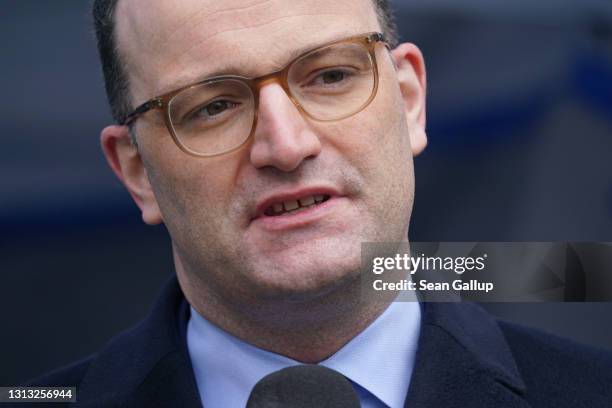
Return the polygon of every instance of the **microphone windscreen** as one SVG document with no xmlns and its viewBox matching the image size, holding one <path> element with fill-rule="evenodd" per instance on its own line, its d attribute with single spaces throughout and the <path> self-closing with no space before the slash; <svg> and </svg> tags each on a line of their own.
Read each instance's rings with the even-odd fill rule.
<svg viewBox="0 0 612 408">
<path fill-rule="evenodd" d="M 347 378 L 336 371 L 322 366 L 314 365 L 298 365 L 274 372 L 264 377 L 254 386 L 247 403 L 247 408 L 310 408 L 314 407 L 327 408 L 360 408 L 360 402 L 357 394 Z"/>
</svg>

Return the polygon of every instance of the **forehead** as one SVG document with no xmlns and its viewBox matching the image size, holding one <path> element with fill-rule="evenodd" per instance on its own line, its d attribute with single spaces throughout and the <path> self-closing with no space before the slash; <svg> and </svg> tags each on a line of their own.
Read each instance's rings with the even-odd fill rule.
<svg viewBox="0 0 612 408">
<path fill-rule="evenodd" d="M 214 71 L 251 76 L 258 76 L 281 68 L 297 50 L 305 50 L 337 39 L 380 29 L 377 20 L 372 0 L 189 0 L 120 0 L 116 11 L 117 35 L 120 51 L 128 72 L 132 95 L 137 102 L 203 78 Z"/>
</svg>

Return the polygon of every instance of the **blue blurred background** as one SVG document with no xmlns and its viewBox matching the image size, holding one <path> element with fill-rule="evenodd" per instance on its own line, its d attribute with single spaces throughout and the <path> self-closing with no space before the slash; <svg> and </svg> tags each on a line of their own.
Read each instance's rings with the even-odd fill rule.
<svg viewBox="0 0 612 408">
<path fill-rule="evenodd" d="M 517 0 L 510 2 L 483 0 L 407 0 L 394 2 L 403 39 L 418 44 L 425 54 L 429 76 L 428 129 L 430 143 L 425 153 L 416 159 L 417 193 L 410 238 L 417 241 L 612 241 L 612 3 L 608 0 Z M 173 270 L 168 237 L 163 227 L 145 227 L 134 204 L 107 167 L 99 147 L 99 130 L 110 121 L 90 23 L 89 2 L 22 0 L 2 3 L 0 42 L 2 52 L 0 113 L 2 134 L 0 156 L 0 385 L 14 384 L 99 349 L 111 336 L 141 318 Z M 534 326 L 595 345 L 612 347 L 611 305 L 606 303 L 577 304 L 486 304 L 487 308 L 503 318 Z"/>
</svg>

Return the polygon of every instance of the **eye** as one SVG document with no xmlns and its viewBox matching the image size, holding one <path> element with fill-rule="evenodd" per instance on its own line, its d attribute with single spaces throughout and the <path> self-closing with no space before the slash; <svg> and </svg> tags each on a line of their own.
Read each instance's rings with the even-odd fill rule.
<svg viewBox="0 0 612 408">
<path fill-rule="evenodd" d="M 322 79 L 322 81 L 326 84 L 330 84 L 339 82 L 346 78 L 346 73 L 338 70 L 334 70 L 332 71 L 328 71 L 324 73 L 321 75 Z"/>
<path fill-rule="evenodd" d="M 351 72 L 345 69 L 333 68 L 335 69 L 329 69 L 318 72 L 308 84 L 308 86 L 330 86 L 339 85 L 345 82 L 350 80 L 353 75 Z"/>
<path fill-rule="evenodd" d="M 240 105 L 240 103 L 233 102 L 229 100 L 219 99 L 206 103 L 195 106 L 190 109 L 185 109 L 188 113 L 181 116 L 181 120 L 176 122 L 184 123 L 185 124 L 191 122 L 193 123 L 212 122 L 211 124 L 224 118 Z"/>
<path fill-rule="evenodd" d="M 225 100 L 217 100 L 201 107 L 193 112 L 193 116 L 208 118 L 213 118 L 220 115 L 227 110 L 231 109 L 237 106 L 237 104 L 233 102 Z"/>
</svg>

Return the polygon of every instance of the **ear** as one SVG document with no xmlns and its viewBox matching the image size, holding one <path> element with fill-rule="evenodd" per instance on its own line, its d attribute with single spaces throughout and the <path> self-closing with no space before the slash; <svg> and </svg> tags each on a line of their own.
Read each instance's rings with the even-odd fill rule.
<svg viewBox="0 0 612 408">
<path fill-rule="evenodd" d="M 407 120 L 410 133 L 410 139 L 413 156 L 416 156 L 424 150 L 427 144 L 426 125 L 426 73 L 424 60 L 421 51 L 413 44 L 407 43 L 403 43 L 391 52 L 397 71 L 397 75 L 401 92 L 404 102 Z"/>
<path fill-rule="evenodd" d="M 125 126 L 112 125 L 103 129 L 101 133 L 101 146 L 109 165 L 121 182 L 122 182 L 141 211 L 143 220 L 146 224 L 155 225 L 162 223 L 162 217 L 145 168 L 141 157 L 137 147 L 132 142 L 129 132 L 129 128 Z"/>
</svg>

